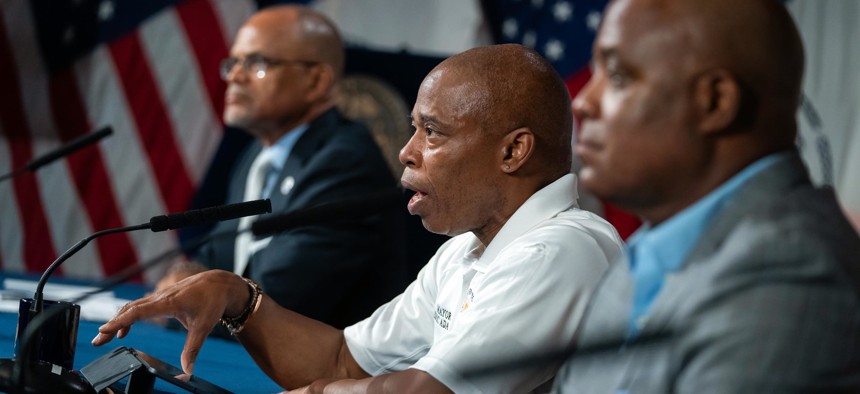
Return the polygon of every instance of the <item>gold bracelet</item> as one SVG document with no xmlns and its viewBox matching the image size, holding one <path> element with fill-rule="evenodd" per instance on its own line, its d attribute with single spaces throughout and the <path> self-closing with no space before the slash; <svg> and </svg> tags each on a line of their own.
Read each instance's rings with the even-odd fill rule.
<svg viewBox="0 0 860 394">
<path fill-rule="evenodd" d="M 258 309 L 262 299 L 262 289 L 257 283 L 250 279 L 246 278 L 241 278 L 249 285 L 249 291 L 251 296 L 249 302 L 241 313 L 235 317 L 222 316 L 220 323 L 229 331 L 231 335 L 236 336 L 244 329 L 245 324 L 252 314 Z"/>
</svg>

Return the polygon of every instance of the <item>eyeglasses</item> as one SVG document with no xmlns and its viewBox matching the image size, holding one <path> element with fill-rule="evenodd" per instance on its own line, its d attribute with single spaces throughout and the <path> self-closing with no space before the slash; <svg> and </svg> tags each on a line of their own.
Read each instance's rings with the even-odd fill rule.
<svg viewBox="0 0 860 394">
<path fill-rule="evenodd" d="M 230 73 L 236 65 L 240 65 L 242 72 L 246 73 L 250 73 L 260 79 L 264 78 L 268 67 L 289 64 L 299 64 L 308 67 L 318 64 L 320 62 L 312 61 L 285 59 L 276 59 L 257 54 L 252 54 L 244 58 L 230 57 L 221 61 L 220 68 L 220 77 L 226 81 Z"/>
</svg>

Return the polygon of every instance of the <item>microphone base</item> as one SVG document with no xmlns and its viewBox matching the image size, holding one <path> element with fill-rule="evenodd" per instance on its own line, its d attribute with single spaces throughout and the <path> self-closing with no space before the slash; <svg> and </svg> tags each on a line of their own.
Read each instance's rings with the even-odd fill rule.
<svg viewBox="0 0 860 394">
<path fill-rule="evenodd" d="M 23 369 L 25 375 L 25 387 L 20 387 L 12 382 L 12 373 L 16 363 L 14 359 L 2 358 L 0 362 L 0 391 L 11 393 L 74 393 L 97 394 L 92 386 L 75 371 L 69 370 L 47 362 L 39 361 Z"/>
</svg>

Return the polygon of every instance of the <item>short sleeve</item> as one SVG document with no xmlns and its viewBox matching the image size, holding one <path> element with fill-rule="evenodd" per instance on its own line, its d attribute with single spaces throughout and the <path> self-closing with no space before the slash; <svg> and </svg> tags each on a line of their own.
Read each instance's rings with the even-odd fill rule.
<svg viewBox="0 0 860 394">
<path fill-rule="evenodd" d="M 554 225 L 530 232 L 528 236 L 511 244 L 498 255 L 490 270 L 471 283 L 474 297 L 467 308 L 458 315 L 450 331 L 438 339 L 430 351 L 412 367 L 429 373 L 455 392 L 479 392 L 488 393 L 529 392 L 552 378 L 559 365 L 554 365 L 533 369 L 521 369 L 490 376 L 463 378 L 462 372 L 508 360 L 536 355 L 568 346 L 573 339 L 592 290 L 609 265 L 609 257 L 592 234 L 574 226 Z"/>
<path fill-rule="evenodd" d="M 457 237 L 446 242 L 419 273 L 416 280 L 410 284 L 404 292 L 388 303 L 380 307 L 368 318 L 344 329 L 346 343 L 354 359 L 369 374 L 374 375 L 405 370 L 426 354 L 433 342 L 433 325 L 427 323 L 433 320 L 433 308 L 437 292 L 437 271 L 444 268 L 439 262 L 454 252 L 452 245 L 457 242 Z"/>
</svg>

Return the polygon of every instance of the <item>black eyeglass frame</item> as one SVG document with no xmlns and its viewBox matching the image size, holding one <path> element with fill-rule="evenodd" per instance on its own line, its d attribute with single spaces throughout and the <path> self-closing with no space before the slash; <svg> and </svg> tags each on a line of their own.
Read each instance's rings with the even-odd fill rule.
<svg viewBox="0 0 860 394">
<path fill-rule="evenodd" d="M 267 69 L 272 66 L 278 66 L 290 64 L 296 64 L 308 67 L 313 67 L 321 62 L 315 61 L 292 59 L 284 59 L 268 57 L 260 54 L 251 54 L 243 58 L 233 57 L 229 57 L 222 60 L 219 66 L 219 75 L 225 82 L 236 65 L 239 65 L 243 73 L 253 75 L 258 79 L 265 78 Z"/>
</svg>

